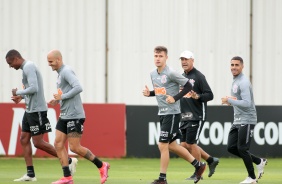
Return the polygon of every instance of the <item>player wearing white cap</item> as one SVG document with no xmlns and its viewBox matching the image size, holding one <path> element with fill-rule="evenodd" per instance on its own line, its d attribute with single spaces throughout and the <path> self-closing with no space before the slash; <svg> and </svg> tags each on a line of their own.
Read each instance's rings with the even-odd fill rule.
<svg viewBox="0 0 282 184">
<path fill-rule="evenodd" d="M 188 93 L 180 100 L 181 108 L 181 122 L 180 129 L 182 133 L 181 141 L 181 145 L 187 149 L 198 161 L 202 158 L 207 161 L 209 168 L 209 172 L 208 176 L 210 177 L 215 173 L 215 169 L 219 162 L 219 159 L 211 156 L 207 153 L 197 144 L 205 121 L 206 121 L 207 106 L 207 102 L 213 99 L 213 93 L 204 75 L 198 70 L 194 66 L 194 54 L 190 51 L 186 50 L 181 53 L 180 58 L 182 67 L 184 70 L 183 76 L 187 78 L 189 82 L 192 86 L 192 90 Z M 188 177 L 187 180 L 193 180 L 196 176 L 195 172 L 192 176 Z"/>
</svg>

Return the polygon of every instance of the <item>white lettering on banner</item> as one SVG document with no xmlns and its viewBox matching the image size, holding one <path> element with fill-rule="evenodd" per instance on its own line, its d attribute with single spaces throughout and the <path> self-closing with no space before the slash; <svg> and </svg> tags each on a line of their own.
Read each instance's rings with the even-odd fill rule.
<svg viewBox="0 0 282 184">
<path fill-rule="evenodd" d="M 280 137 L 279 135 L 279 145 L 282 145 L 282 123 L 280 123 L 282 122 L 278 123 L 279 133 Z"/>
<path fill-rule="evenodd" d="M 207 136 L 207 139 L 204 134 L 205 133 L 201 133 L 199 137 L 199 142 L 200 140 L 201 144 L 205 145 L 209 145 L 210 144 L 210 140 Z M 210 123 L 209 122 L 205 122 L 202 129 L 202 132 L 205 132 L 206 129 L 209 129 Z"/>
<path fill-rule="evenodd" d="M 6 153 L 3 146 L 1 139 L 0 141 L 0 155 L 6 155 Z"/>
<path fill-rule="evenodd" d="M 209 144 L 218 145 L 227 145 L 228 137 L 229 132 L 232 125 L 232 123 L 230 122 L 225 122 L 222 124 L 219 122 L 212 122 L 214 123 L 205 122 L 202 129 L 202 133 L 201 133 L 199 138 L 199 142 L 204 145 L 211 145 Z M 263 145 L 267 144 L 269 145 L 273 145 L 277 144 L 282 145 L 282 122 L 278 122 L 277 124 L 274 122 L 270 122 L 266 123 L 262 122 L 258 122 L 255 127 L 254 130 L 254 136 L 253 138 L 257 145 Z M 149 123 L 149 145 L 155 145 L 159 142 L 158 141 L 160 133 L 160 123 L 150 122 Z M 264 135 L 262 138 L 260 134 L 263 130 Z M 204 132 L 205 132 L 208 131 L 208 136 L 206 137 Z M 179 139 L 178 138 L 177 143 L 179 143 Z"/>
<path fill-rule="evenodd" d="M 209 133 L 210 131 L 210 138 L 211 142 L 215 145 L 220 145 L 223 141 L 223 128 L 221 124 L 222 123 L 216 122 L 212 123 L 211 125 Z"/>
<path fill-rule="evenodd" d="M 8 151 L 8 155 L 15 155 L 18 138 L 19 125 L 21 128 L 22 124 L 22 120 L 25 110 L 24 108 L 12 108 L 14 112 L 13 115 L 12 126 L 11 130 L 9 146 Z M 55 128 L 57 120 L 56 115 L 55 109 L 51 108 L 49 108 L 48 111 L 48 118 L 50 122 L 51 126 Z M 55 140 L 55 131 L 53 131 L 48 134 L 49 143 L 53 145 Z M 35 154 L 37 149 L 36 149 L 31 141 L 32 148 L 32 152 L 33 156 Z M 0 155 L 1 153 L 1 146 L 0 148 Z M 5 150 L 4 151 L 5 153 Z"/>
<path fill-rule="evenodd" d="M 277 143 L 279 137 L 278 133 L 278 129 L 277 125 L 273 122 L 268 122 L 265 127 L 265 139 L 266 141 L 269 145 L 273 145 Z M 271 137 L 271 133 L 272 131 L 272 135 Z"/>
<path fill-rule="evenodd" d="M 22 119 L 25 111 L 24 108 L 12 108 L 14 112 L 13 116 L 12 127 L 10 137 L 10 139 L 8 151 L 8 155 L 15 155 L 16 147 L 18 138 L 18 134 L 19 126 L 21 127 L 22 123 Z"/>
<path fill-rule="evenodd" d="M 160 140 L 158 140 L 160 133 L 160 124 L 158 121 L 157 123 L 153 122 L 149 122 L 149 145 L 154 145 Z"/>
<path fill-rule="evenodd" d="M 232 125 L 232 123 L 230 122 L 225 122 L 224 125 L 224 132 L 223 145 L 227 145 L 229 132 Z"/>
<path fill-rule="evenodd" d="M 262 122 L 258 122 L 260 123 L 257 123 L 254 129 L 254 139 L 258 145 L 264 145 L 265 143 L 265 139 L 261 137 L 260 136 L 260 130 L 263 129 L 264 129 L 264 123 Z"/>
<path fill-rule="evenodd" d="M 57 122 L 56 112 L 55 109 L 51 108 L 48 108 L 47 116 L 51 125 L 52 129 L 52 132 L 49 132 L 48 135 L 48 139 L 50 144 L 53 145 L 54 145 L 55 139 L 55 129 Z"/>
</svg>

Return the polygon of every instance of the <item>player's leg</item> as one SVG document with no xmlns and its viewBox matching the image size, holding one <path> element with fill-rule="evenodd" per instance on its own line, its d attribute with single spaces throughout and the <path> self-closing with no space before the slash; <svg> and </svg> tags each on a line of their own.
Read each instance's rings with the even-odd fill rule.
<svg viewBox="0 0 282 184">
<path fill-rule="evenodd" d="M 198 146 L 200 150 L 201 155 L 201 159 L 202 157 L 208 164 L 209 168 L 209 172 L 208 177 L 211 177 L 215 172 L 215 170 L 217 166 L 219 163 L 219 158 L 213 157 L 206 152 L 200 147 Z"/>
<path fill-rule="evenodd" d="M 238 145 L 237 147 L 238 137 L 238 127 L 241 125 L 235 125 L 233 124 L 229 132 L 228 138 L 227 147 L 228 152 L 239 157 L 241 157 L 238 151 Z"/>
<path fill-rule="evenodd" d="M 83 119 L 77 119 L 79 120 L 70 121 L 74 123 L 69 123 L 68 126 L 68 136 L 67 134 L 70 150 L 73 152 L 85 158 L 93 163 L 99 169 L 100 175 L 100 180 L 101 184 L 105 183 L 108 177 L 108 171 L 110 168 L 110 164 L 106 162 L 103 162 L 91 152 L 92 151 L 85 147 L 84 147 L 80 144 L 83 131 L 83 124 L 85 120 Z"/>
<path fill-rule="evenodd" d="M 198 160 L 185 148 L 176 143 L 176 139 L 180 138 L 181 136 L 178 123 L 180 120 L 180 115 L 178 114 L 176 114 L 171 117 L 172 119 L 172 126 L 170 129 L 170 142 L 169 147 L 170 151 L 174 152 L 175 153 L 179 156 L 187 161 L 192 164 L 195 168 L 196 178 L 195 176 L 194 182 L 197 183 L 200 179 L 205 169 L 206 165 L 205 163 L 201 163 L 200 160 Z"/>
<path fill-rule="evenodd" d="M 31 134 L 33 143 L 35 147 L 44 151 L 48 153 L 53 156 L 57 157 L 57 154 L 55 148 L 50 144 L 45 141 L 44 141 L 43 137 L 44 133 L 47 133 L 52 131 L 50 123 L 47 117 L 47 111 L 43 111 L 41 112 L 27 113 L 27 118 L 29 123 L 32 128 L 31 129 Z"/>
<path fill-rule="evenodd" d="M 30 140 L 31 138 L 30 126 L 27 119 L 27 114 L 25 111 L 25 113 L 22 120 L 22 130 L 20 138 L 20 142 L 22 147 L 25 161 L 27 169 L 27 173 L 23 175 L 23 176 L 19 178 L 14 180 L 15 181 L 36 181 L 35 173 L 33 164 L 32 155 L 32 149 Z"/>
<path fill-rule="evenodd" d="M 255 183 L 256 179 L 256 178 L 254 170 L 252 158 L 250 153 L 249 150 L 251 142 L 251 137 L 252 139 L 253 133 L 254 125 L 247 124 L 243 125 L 243 124 L 239 127 L 238 134 L 238 139 L 239 137 L 238 144 L 238 151 L 241 157 L 242 158 L 248 173 L 248 176 L 246 180 L 253 180 Z M 244 181 L 243 182 L 244 184 Z"/>
<path fill-rule="evenodd" d="M 163 115 L 159 116 L 160 120 L 161 130 L 159 137 L 159 141 L 158 146 L 160 153 L 160 173 L 158 179 L 154 180 L 151 184 L 166 184 L 167 182 L 166 177 L 168 164 L 169 164 L 170 155 L 169 154 L 169 134 L 172 124 L 170 115 Z"/>
<path fill-rule="evenodd" d="M 68 121 L 63 120 L 60 118 L 57 123 L 56 128 L 55 135 L 56 135 L 54 144 L 56 152 L 62 167 L 64 177 L 54 182 L 51 183 L 54 184 L 59 184 L 66 183 L 71 184 L 73 183 L 73 179 L 71 175 L 71 173 L 69 167 L 68 155 L 65 147 L 65 143 L 67 140 L 67 125 Z"/>
<path fill-rule="evenodd" d="M 198 160 L 201 160 L 201 153 L 199 148 L 197 144 L 203 125 L 202 121 L 189 121 L 186 130 L 186 147 L 191 154 Z"/>
<path fill-rule="evenodd" d="M 47 142 L 43 139 L 44 133 L 48 133 L 52 131 L 51 125 L 48 118 L 47 117 L 47 111 L 43 111 L 41 112 L 27 113 L 27 117 L 29 124 L 29 125 L 33 127 L 33 129 L 31 129 L 31 134 L 33 143 L 35 147 L 42 150 L 55 157 L 57 157 L 57 153 L 54 147 L 54 146 Z M 74 175 L 75 170 L 76 172 L 76 167 L 78 160 L 75 158 L 70 158 L 68 157 L 69 166 L 71 173 L 71 175 Z"/>
</svg>

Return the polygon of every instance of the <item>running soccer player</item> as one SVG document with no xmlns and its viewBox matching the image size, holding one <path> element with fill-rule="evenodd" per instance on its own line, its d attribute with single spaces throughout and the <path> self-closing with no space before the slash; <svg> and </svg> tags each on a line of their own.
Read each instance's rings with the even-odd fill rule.
<svg viewBox="0 0 282 184">
<path fill-rule="evenodd" d="M 43 82 L 42 76 L 40 72 L 33 62 L 24 59 L 21 55 L 17 50 L 10 50 L 6 55 L 6 60 L 8 65 L 16 70 L 21 69 L 23 70 L 22 76 L 23 88 L 25 89 L 20 90 L 16 89 L 12 89 L 12 95 L 11 99 L 17 104 L 23 99 L 25 100 L 26 109 L 22 121 L 22 128 L 20 142 L 24 153 L 24 157 L 26 164 L 27 169 L 27 173 L 23 175 L 23 176 L 13 181 L 37 181 L 35 174 L 32 157 L 32 149 L 30 140 L 31 138 L 35 147 L 44 151 L 56 157 L 58 157 L 54 147 L 50 144 L 44 141 L 43 137 L 44 133 L 47 133 L 52 131 L 50 123 L 47 117 L 47 110 L 48 110 L 44 95 Z M 77 162 L 77 158 L 69 158 L 68 162 L 72 175 L 73 175 L 76 169 Z"/>
<path fill-rule="evenodd" d="M 198 70 L 194 66 L 194 54 L 190 51 L 186 50 L 181 53 L 180 58 L 182 67 L 184 70 L 183 76 L 189 79 L 189 83 L 193 86 L 193 90 L 188 93 L 180 100 L 181 108 L 181 124 L 180 129 L 182 133 L 181 141 L 181 145 L 187 149 L 198 161 L 202 158 L 207 161 L 209 168 L 209 172 L 208 176 L 210 177 L 215 173 L 215 169 L 219 162 L 219 159 L 211 156 L 200 147 L 197 145 L 205 120 L 206 122 L 207 106 L 207 102 L 213 99 L 213 93 L 204 75 Z M 190 177 L 186 178 L 186 180 L 194 180 L 197 174 L 193 173 Z"/>
<path fill-rule="evenodd" d="M 73 184 L 73 179 L 70 172 L 67 161 L 67 152 L 65 146 L 67 140 L 71 151 L 83 157 L 91 162 L 96 165 L 100 172 L 100 183 L 103 184 L 105 183 L 108 177 L 108 169 L 110 168 L 110 164 L 106 162 L 103 162 L 94 155 L 88 148 L 84 147 L 80 144 L 85 120 L 85 114 L 82 103 L 80 95 L 82 88 L 79 81 L 74 72 L 71 68 L 63 63 L 61 52 L 57 50 L 53 50 L 49 52 L 47 57 L 48 63 L 52 70 L 58 72 L 57 85 L 58 93 L 53 95 L 54 99 L 52 99 L 49 103 L 54 106 L 60 103 L 60 117 L 57 123 L 56 127 L 56 131 L 55 146 L 62 168 L 64 177 L 52 183 L 53 184 Z"/>
<path fill-rule="evenodd" d="M 264 168 L 267 163 L 267 159 L 258 157 L 252 154 L 249 150 L 254 131 L 254 128 L 257 122 L 257 114 L 254 99 L 252 86 L 250 82 L 247 78 L 242 72 L 244 65 L 243 60 L 240 56 L 236 56 L 231 59 L 230 64 L 231 72 L 233 76 L 233 81 L 231 91 L 231 96 L 222 97 L 222 104 L 232 105 L 234 110 L 234 120 L 228 136 L 228 142 L 227 147 L 229 152 L 241 158 L 245 165 L 248 175 L 245 180 L 239 184 L 252 184 L 257 183 L 257 179 L 259 180 L 264 172 Z M 255 163 L 257 167 L 258 173 L 258 179 L 256 176 L 254 170 L 253 163 Z"/>
<path fill-rule="evenodd" d="M 156 96 L 158 104 L 159 110 L 158 114 L 160 119 L 161 129 L 158 146 L 160 151 L 161 156 L 160 161 L 160 171 L 159 178 L 153 181 L 151 184 L 167 184 L 167 175 L 166 175 L 170 157 L 168 152 L 171 151 L 184 159 L 193 165 L 196 171 L 196 175 L 194 183 L 197 183 L 200 179 L 205 169 L 206 164 L 201 162 L 197 160 L 190 154 L 188 150 L 176 143 L 176 139 L 180 138 L 181 134 L 179 129 L 180 115 L 180 105 L 178 100 L 182 97 L 192 89 L 192 87 L 187 78 L 186 78 L 166 65 L 167 55 L 167 47 L 159 46 L 154 49 L 154 62 L 157 68 L 151 72 L 151 78 L 154 89 L 152 92 L 146 85 L 143 91 L 143 96 Z M 184 86 L 183 90 L 179 94 L 179 87 L 180 85 Z"/>
</svg>

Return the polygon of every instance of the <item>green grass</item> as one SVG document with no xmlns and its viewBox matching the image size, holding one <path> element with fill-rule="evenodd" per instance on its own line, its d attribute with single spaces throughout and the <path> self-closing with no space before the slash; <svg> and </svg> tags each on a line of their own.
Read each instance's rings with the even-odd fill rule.
<svg viewBox="0 0 282 184">
<path fill-rule="evenodd" d="M 136 183 L 143 184 L 147 184 L 158 177 L 159 171 L 159 159 L 149 159 L 127 158 L 122 159 L 103 159 L 111 164 L 111 168 L 109 171 L 109 177 L 106 184 L 131 184 Z M 218 166 L 214 175 L 210 179 L 208 176 L 208 168 L 203 175 L 204 179 L 199 182 L 201 184 L 237 184 L 247 176 L 246 170 L 241 159 L 227 158 L 221 158 Z M 62 171 L 58 159 L 43 158 L 37 158 L 33 160 L 38 181 L 34 183 L 48 184 L 62 177 Z M 25 164 L 23 158 L 6 158 L 2 157 L 0 160 L 0 183 L 3 184 L 16 183 L 12 180 L 21 176 L 26 172 Z M 191 165 L 186 163 L 183 159 L 176 158 L 171 159 L 167 175 L 168 183 L 171 184 L 193 184 L 193 181 L 183 180 L 192 174 L 194 169 Z M 87 160 L 79 158 L 77 169 L 74 178 L 75 184 L 99 184 L 99 173 L 95 166 Z M 265 168 L 265 173 L 259 181 L 260 184 L 282 184 L 282 178 L 281 170 L 282 159 L 268 159 L 268 164 Z"/>
</svg>

